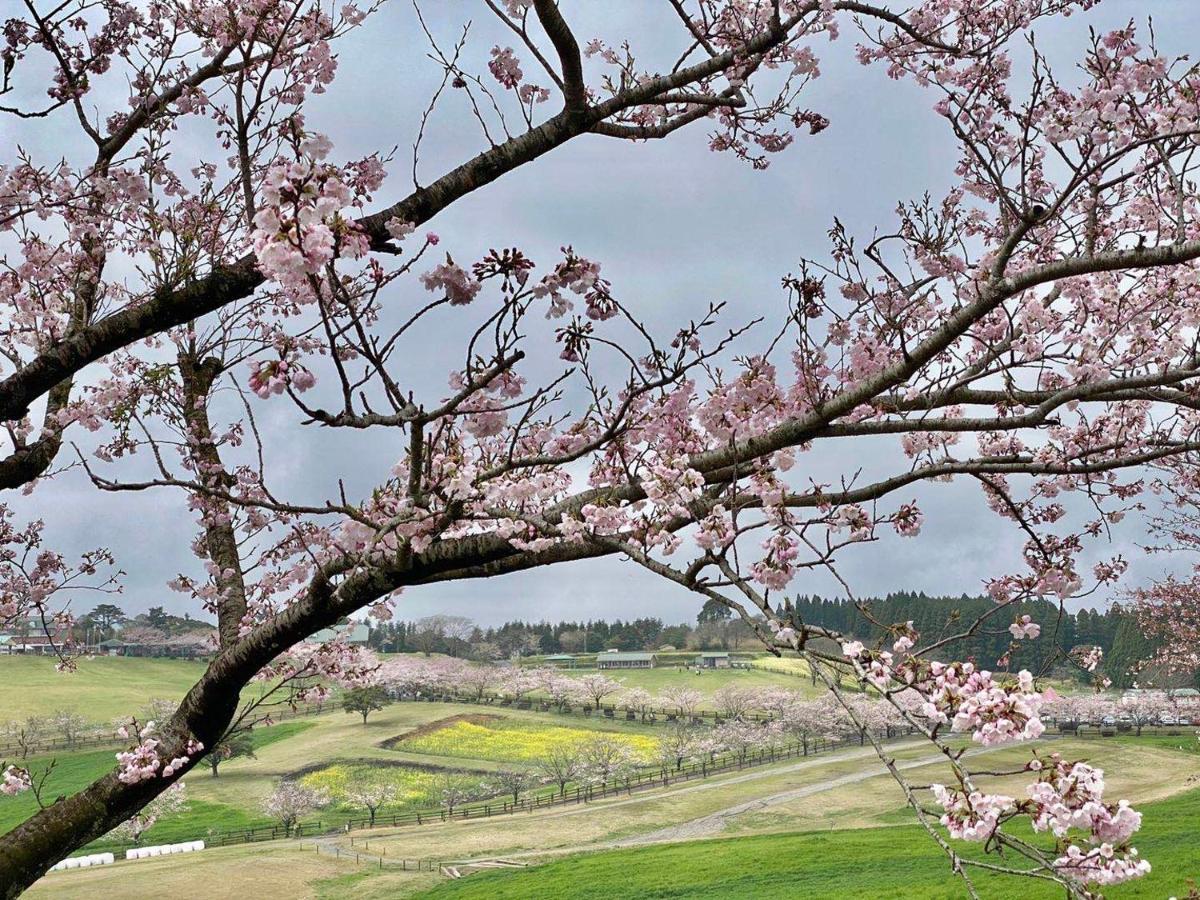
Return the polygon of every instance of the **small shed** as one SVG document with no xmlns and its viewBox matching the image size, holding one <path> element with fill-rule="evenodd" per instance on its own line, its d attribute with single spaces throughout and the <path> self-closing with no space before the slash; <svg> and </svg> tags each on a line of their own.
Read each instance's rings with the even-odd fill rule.
<svg viewBox="0 0 1200 900">
<path fill-rule="evenodd" d="M 656 664 L 656 654 L 649 652 L 627 652 L 609 651 L 597 654 L 596 660 L 598 669 L 623 669 L 654 668 Z"/>
<path fill-rule="evenodd" d="M 555 654 L 544 657 L 544 662 L 549 665 L 559 668 L 563 668 L 572 669 L 576 667 L 577 663 L 576 657 L 570 654 Z"/>
<path fill-rule="evenodd" d="M 125 642 L 115 638 L 111 638 L 101 642 L 96 645 L 103 654 L 111 656 L 123 655 L 127 646 Z"/>
<path fill-rule="evenodd" d="M 702 668 L 727 668 L 731 667 L 731 657 L 729 652 L 715 652 L 703 651 L 695 659 L 695 666 Z"/>
</svg>

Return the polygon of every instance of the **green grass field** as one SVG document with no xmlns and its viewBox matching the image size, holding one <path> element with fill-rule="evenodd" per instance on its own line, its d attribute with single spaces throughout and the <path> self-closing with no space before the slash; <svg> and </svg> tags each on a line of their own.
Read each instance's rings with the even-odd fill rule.
<svg viewBox="0 0 1200 900">
<path fill-rule="evenodd" d="M 533 868 L 487 872 L 444 883 L 417 896 L 435 900 L 609 900 L 618 884 L 621 896 L 655 898 L 754 898 L 758 900 L 823 897 L 922 900 L 959 900 L 966 892 L 949 872 L 946 857 L 918 827 L 899 827 L 700 841 L 574 856 Z M 1155 868 L 1147 878 L 1105 890 L 1105 896 L 1115 900 L 1185 895 L 1187 878 L 1200 877 L 1200 855 L 1197 851 L 1195 824 L 1200 815 L 1200 790 L 1145 806 L 1146 823 L 1136 843 Z M 1035 899 L 1061 897 L 1061 891 L 1033 880 L 1015 880 L 976 870 L 972 876 L 982 897 Z M 955 848 L 967 852 L 961 841 Z"/>
<path fill-rule="evenodd" d="M 204 671 L 204 662 L 190 660 L 113 657 L 81 658 L 76 672 L 60 673 L 55 671 L 55 658 L 17 655 L 0 657 L 0 681 L 6 688 L 5 705 L 0 711 L 0 723 L 50 714 L 60 709 L 81 715 L 90 721 L 106 724 L 119 717 L 141 712 L 152 698 L 180 699 Z"/>
</svg>

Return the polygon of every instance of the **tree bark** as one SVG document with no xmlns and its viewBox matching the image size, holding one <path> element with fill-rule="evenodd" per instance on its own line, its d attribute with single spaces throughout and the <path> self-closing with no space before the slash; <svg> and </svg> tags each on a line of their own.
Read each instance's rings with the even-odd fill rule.
<svg viewBox="0 0 1200 900">
<path fill-rule="evenodd" d="M 179 360 L 184 402 L 183 414 L 188 430 L 189 454 L 200 482 L 210 493 L 201 498 L 205 508 L 205 546 L 209 559 L 217 568 L 215 579 L 219 591 L 218 612 L 218 630 L 220 645 L 225 648 L 237 641 L 247 610 L 246 589 L 238 544 L 232 523 L 232 511 L 229 504 L 219 498 L 219 492 L 230 489 L 235 482 L 224 466 L 214 440 L 208 413 L 208 400 L 213 383 L 223 370 L 222 362 L 214 358 L 199 360 L 189 353 L 180 353 Z"/>
</svg>

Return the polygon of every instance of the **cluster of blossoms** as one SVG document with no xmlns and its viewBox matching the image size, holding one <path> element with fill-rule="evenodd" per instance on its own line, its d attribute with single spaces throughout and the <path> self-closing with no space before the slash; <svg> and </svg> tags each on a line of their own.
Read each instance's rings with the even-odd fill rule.
<svg viewBox="0 0 1200 900">
<path fill-rule="evenodd" d="M 118 779 L 125 784 L 135 784 L 156 777 L 162 765 L 157 749 L 160 743 L 156 738 L 144 738 L 140 744 L 131 750 L 119 752 L 115 755 L 118 763 Z"/>
<path fill-rule="evenodd" d="M 359 258 L 368 251 L 366 235 L 339 214 L 350 203 L 353 195 L 340 170 L 322 162 L 331 149 L 331 142 L 323 135 L 311 134 L 296 142 L 296 159 L 276 161 L 269 169 L 263 183 L 261 205 L 254 217 L 253 245 L 260 266 L 265 273 L 301 296 L 307 294 L 306 278 L 317 273 L 337 255 Z M 381 173 L 373 177 L 381 181 Z"/>
<path fill-rule="evenodd" d="M 751 572 L 753 579 L 768 588 L 782 590 L 793 579 L 795 572 L 795 564 L 800 554 L 797 542 L 784 532 L 777 531 L 762 542 L 762 549 L 767 552 L 751 566 Z"/>
<path fill-rule="evenodd" d="M 533 288 L 533 296 L 550 299 L 550 305 L 546 313 L 547 318 L 557 318 L 564 315 L 574 307 L 565 292 L 573 293 L 584 298 L 588 318 L 595 320 L 605 320 L 617 314 L 617 306 L 610 293 L 611 284 L 600 276 L 601 267 L 598 263 L 578 255 L 569 246 L 561 248 L 565 258 Z"/>
<path fill-rule="evenodd" d="M 1037 623 L 1032 621 L 1032 617 L 1028 613 L 1009 626 L 1009 630 L 1015 640 L 1027 639 L 1035 639 L 1041 634 L 1041 626 Z"/>
<path fill-rule="evenodd" d="M 1067 763 L 1057 753 L 1044 758 L 1036 756 L 1025 768 L 1039 776 L 1028 788 L 1028 800 L 964 789 L 951 789 L 939 784 L 930 785 L 935 798 L 945 811 L 940 820 L 954 838 L 975 841 L 989 841 L 1007 816 L 1028 814 L 1035 831 L 1052 833 L 1065 844 L 1052 865 L 1058 873 L 1088 884 L 1112 885 L 1148 874 L 1150 866 L 1128 842 L 1141 825 L 1141 815 L 1124 800 L 1115 805 L 1104 803 L 1104 772 L 1083 762 Z M 1084 832 L 1084 843 L 1077 842 L 1071 832 Z"/>
<path fill-rule="evenodd" d="M 25 768 L 9 765 L 4 769 L 2 779 L 0 779 L 0 793 L 11 796 L 31 788 L 32 780 L 29 771 Z"/>
<path fill-rule="evenodd" d="M 972 662 L 943 663 L 936 661 L 925 663 L 911 656 L 898 663 L 891 652 L 868 650 L 860 640 L 842 643 L 842 654 L 851 660 L 863 678 L 883 692 L 898 686 L 914 690 L 921 698 L 918 713 L 934 724 L 949 724 L 956 733 L 970 731 L 974 740 L 986 746 L 1038 738 L 1045 730 L 1039 714 L 1043 703 L 1056 697 L 1052 691 L 1036 691 L 1032 674 L 1023 669 L 1014 680 L 997 681 L 989 671 L 977 669 Z M 897 654 L 906 654 L 914 644 L 916 636 L 909 623 L 893 644 Z"/>
<path fill-rule="evenodd" d="M 162 773 L 163 777 L 171 777 L 185 766 L 204 749 L 203 743 L 190 738 L 186 746 L 184 755 L 172 759 L 163 768 Z"/>
<path fill-rule="evenodd" d="M 1150 863 L 1139 858 L 1136 849 L 1125 845 L 1141 825 L 1142 816 L 1124 800 L 1115 805 L 1104 803 L 1103 796 L 1105 785 L 1103 771 L 1081 762 L 1067 763 L 1056 753 L 1044 759 L 1035 759 L 1030 765 L 1031 770 L 1039 772 L 1039 780 L 1028 789 L 1032 805 L 1031 814 L 1035 831 L 1051 831 L 1059 839 L 1068 839 L 1072 829 L 1084 832 L 1091 847 L 1084 849 L 1072 843 L 1054 865 L 1064 873 L 1083 881 L 1106 885 L 1114 884 L 1144 875 L 1150 871 Z"/>
<path fill-rule="evenodd" d="M 455 263 L 448 253 L 446 261 L 419 277 L 423 285 L 430 292 L 443 294 L 450 304 L 460 306 L 469 304 L 475 299 L 481 287 L 481 282 Z"/>
<path fill-rule="evenodd" d="M 501 48 L 497 45 L 492 48 L 488 67 L 491 73 L 501 85 L 510 90 L 515 90 L 522 103 L 527 106 L 549 100 L 550 90 L 531 83 L 523 83 L 524 75 L 519 62 L 511 47 Z"/>
<path fill-rule="evenodd" d="M 976 791 L 967 792 L 952 790 L 941 784 L 931 784 L 930 789 L 938 803 L 942 806 L 944 813 L 940 820 L 952 837 L 963 840 L 983 842 L 991 838 L 998 828 L 1003 816 L 1015 810 L 1014 798 L 1001 795 L 991 795 Z"/>
<path fill-rule="evenodd" d="M 519 63 L 511 47 L 500 48 L 496 46 L 491 49 L 491 59 L 488 64 L 488 68 L 497 81 L 505 87 L 511 89 L 516 88 L 521 82 L 524 76 Z"/>
<path fill-rule="evenodd" d="M 978 670 L 970 663 L 956 663 L 948 666 L 935 662 L 931 666 L 932 683 L 922 710 L 932 721 L 949 722 L 954 731 L 971 731 L 974 740 L 986 746 L 1021 740 L 1035 739 L 1045 731 L 1038 714 L 1045 695 L 1035 690 L 1031 673 L 1026 670 L 1020 671 L 1016 684 L 996 682 L 990 672 Z"/>
<path fill-rule="evenodd" d="M 273 395 L 282 394 L 289 386 L 299 392 L 303 392 L 314 386 L 316 381 L 315 377 L 309 370 L 294 359 L 284 358 L 278 360 L 266 361 L 254 361 L 251 365 L 251 372 L 249 380 L 249 386 L 253 392 L 261 398 L 266 399 Z"/>
<path fill-rule="evenodd" d="M 378 684 L 379 661 L 371 651 L 348 644 L 343 635 L 320 644 L 304 643 L 295 646 L 259 672 L 255 678 L 262 680 L 274 680 L 288 683 L 291 688 L 291 697 L 295 702 L 323 700 L 331 694 L 331 684 L 348 689 Z"/>
</svg>

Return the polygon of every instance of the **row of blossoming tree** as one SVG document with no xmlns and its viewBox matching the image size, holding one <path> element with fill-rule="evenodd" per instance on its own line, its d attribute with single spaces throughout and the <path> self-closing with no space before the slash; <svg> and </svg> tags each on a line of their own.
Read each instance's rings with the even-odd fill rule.
<svg viewBox="0 0 1200 900">
<path fill-rule="evenodd" d="M 1067 598 L 1117 581 L 1126 565 L 1119 557 L 1086 570 L 1080 555 L 1151 493 L 1192 495 L 1196 448 L 1197 73 L 1133 27 L 1091 36 L 1079 64 L 1059 70 L 1032 39 L 1042 21 L 1087 11 L 1097 0 L 918 0 L 902 11 L 859 0 L 671 0 L 655 9 L 671 52 L 576 34 L 566 0 L 483 0 L 492 39 L 477 22 L 447 38 L 417 16 L 396 52 L 427 57 L 443 75 L 427 109 L 455 110 L 480 126 L 480 149 L 444 172 L 430 171 L 417 138 L 411 191 L 396 189 L 385 153 L 352 160 L 308 123 L 335 84 L 337 44 L 372 25 L 378 2 L 163 0 L 29 0 L 4 23 L 2 113 L 15 134 L 1 170 L 0 413 L 7 425 L 0 488 L 48 498 L 63 478 L 106 492 L 182 493 L 195 516 L 194 550 L 206 567 L 173 586 L 217 616 L 220 646 L 202 676 L 153 735 L 133 727 L 130 748 L 110 775 L 40 810 L 0 838 L 0 896 L 15 897 L 60 858 L 132 817 L 251 714 L 238 695 L 253 678 L 352 677 L 361 663 L 339 642 L 294 653 L 297 642 L 363 607 L 385 617 L 398 591 L 615 554 L 743 617 L 773 653 L 806 655 L 850 715 L 837 672 L 871 684 L 936 746 L 955 730 L 987 744 L 1038 737 L 1042 674 L 956 661 L 954 633 L 925 637 L 895 622 L 888 643 L 869 647 L 798 619 L 781 593 L 800 572 L 828 571 L 890 530 L 916 538 L 923 523 L 916 486 L 964 478 L 1026 541 L 1021 571 L 988 573 L 995 608 L 961 630 L 1054 624 L 1022 621 L 1023 598 Z M 806 88 L 847 30 L 865 68 L 855 89 L 886 91 L 889 77 L 921 87 L 958 155 L 949 190 L 904 203 L 868 237 L 833 223 L 829 245 L 785 277 L 777 320 L 753 328 L 724 307 L 680 311 L 672 334 L 645 326 L 635 286 L 609 283 L 598 262 L 567 246 L 559 259 L 533 261 L 515 233 L 494 236 L 509 247 L 470 261 L 423 225 L 454 204 L 486 202 L 488 184 L 580 138 L 643 142 L 703 129 L 713 150 L 765 170 L 774 153 L 799 152 L 831 119 L 805 105 Z M 1056 882 L 1073 898 L 1148 870 L 1130 845 L 1138 814 L 1106 798 L 1098 771 L 1036 752 L 1024 797 L 992 795 L 965 758 L 947 751 L 946 840 L 895 767 L 919 819 L 971 895 L 976 865 Z M 113 590 L 121 563 L 101 548 L 75 561 L 56 551 L 53 507 L 25 521 L 6 503 L 1 520 L 0 620 L 33 618 L 53 638 L 63 633 L 78 589 Z M 335 481 L 290 496 L 273 477 L 299 438 L 320 449 L 335 430 L 347 441 L 400 437 L 394 467 L 357 494 Z M 1195 629 L 1194 593 L 1172 585 L 1150 600 L 1156 610 Z M 834 443 L 841 476 L 818 482 L 805 460 Z M 432 391 L 416 348 L 440 351 L 448 387 Z M 1025 819 L 1053 843 L 1030 842 L 1009 827 Z M 960 856 L 957 839 L 979 840 L 989 856 Z M 554 346 L 563 369 L 547 377 L 546 349 Z M 884 475 L 863 476 L 864 445 Z M 18 766 L 4 777 L 18 789 L 29 778 Z"/>
</svg>

